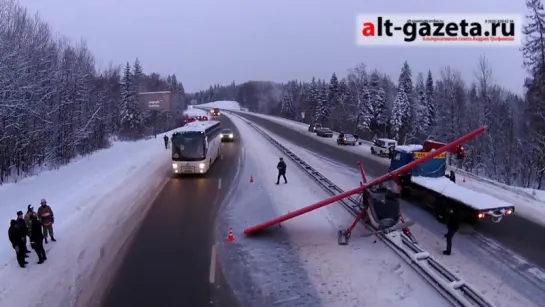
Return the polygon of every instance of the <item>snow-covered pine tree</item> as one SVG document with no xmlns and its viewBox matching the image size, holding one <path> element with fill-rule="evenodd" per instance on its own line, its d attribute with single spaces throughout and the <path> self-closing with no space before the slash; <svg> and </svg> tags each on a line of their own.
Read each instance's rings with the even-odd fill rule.
<svg viewBox="0 0 545 307">
<path fill-rule="evenodd" d="M 375 121 L 377 128 L 381 133 L 386 134 L 386 132 L 388 121 L 388 117 L 386 103 L 386 94 L 384 88 L 380 85 L 379 85 L 375 100 Z"/>
<path fill-rule="evenodd" d="M 417 94 L 417 99 L 415 102 L 415 116 L 413 130 L 414 128 L 414 138 L 418 139 L 426 135 L 428 131 L 429 127 L 428 101 L 426 96 L 426 92 L 423 75 L 420 72 L 417 77 L 417 81 L 415 91 Z"/>
<path fill-rule="evenodd" d="M 373 115 L 374 111 L 373 104 L 371 97 L 369 85 L 366 79 L 361 85 L 359 92 L 359 96 L 357 96 L 357 110 L 358 114 L 357 127 L 358 129 L 371 130 L 371 123 L 373 119 Z"/>
<path fill-rule="evenodd" d="M 142 81 L 143 75 L 143 71 L 142 67 L 138 58 L 137 57 L 133 65 L 133 79 L 132 84 L 133 82 L 134 91 L 136 95 L 138 95 L 138 93 L 145 91 L 142 89 L 143 83 L 143 79 Z"/>
<path fill-rule="evenodd" d="M 128 61 L 125 67 L 121 84 L 120 118 L 120 122 L 123 134 L 132 138 L 137 138 L 142 136 L 142 130 L 143 118 L 138 99 L 134 93 L 133 89 L 134 89 L 132 81 L 131 67 Z"/>
<path fill-rule="evenodd" d="M 308 113 L 311 118 L 311 119 L 315 119 L 316 114 L 318 106 L 318 85 L 315 78 L 313 77 L 308 90 L 307 94 L 307 98 L 306 98 L 309 105 Z"/>
<path fill-rule="evenodd" d="M 398 89 L 397 95 L 393 103 L 392 115 L 390 124 L 391 132 L 395 139 L 401 142 L 401 137 L 400 133 L 403 128 L 406 121 L 409 105 L 409 101 L 405 91 L 401 84 Z"/>
<path fill-rule="evenodd" d="M 408 106 L 406 118 L 405 122 L 403 124 L 405 129 L 408 131 L 412 130 L 416 123 L 414 121 L 416 116 L 416 112 L 415 101 L 416 101 L 414 88 L 412 78 L 412 72 L 409 65 L 406 60 L 403 64 L 400 75 L 398 83 L 400 87 L 404 89 L 406 95 L 408 100 Z"/>
<path fill-rule="evenodd" d="M 320 99 L 322 102 L 322 111 L 324 118 L 324 119 L 327 123 L 331 114 L 331 103 L 329 102 L 328 93 L 328 85 L 326 81 L 322 79 L 322 84 L 320 92 Z"/>
<path fill-rule="evenodd" d="M 523 63 L 530 75 L 526 83 L 527 91 L 526 95 L 527 103 L 525 113 L 527 117 L 527 136 L 524 141 L 527 145 L 534 148 L 528 158 L 536 168 L 540 170 L 536 176 L 539 188 L 541 188 L 544 175 L 545 163 L 545 121 L 542 120 L 545 116 L 545 11 L 541 0 L 526 0 L 526 6 L 530 13 L 526 15 L 527 24 L 524 25 L 522 31 L 525 36 L 522 49 L 523 57 Z"/>
<path fill-rule="evenodd" d="M 529 22 L 524 25 L 522 31 L 525 36 L 524 39 L 522 51 L 523 55 L 523 64 L 534 78 L 537 75 L 542 67 L 545 63 L 545 38 L 544 34 L 545 30 L 545 11 L 541 0 L 526 0 L 526 6 L 529 10 L 531 14 L 527 14 L 526 19 Z"/>
<path fill-rule="evenodd" d="M 380 134 L 385 133 L 387 121 L 387 114 L 386 97 L 379 73 L 375 70 L 371 75 L 369 87 L 369 102 L 367 105 L 368 111 L 371 116 L 371 126 L 375 134 Z"/>
<path fill-rule="evenodd" d="M 355 118 L 354 114 L 357 114 L 357 105 L 352 98 L 351 92 L 347 84 L 346 78 L 339 81 L 339 90 L 338 103 L 335 109 L 335 119 L 338 124 L 337 128 L 342 131 L 346 131 L 354 126 Z"/>
<path fill-rule="evenodd" d="M 371 125 L 372 113 L 369 107 L 370 99 L 369 82 L 366 70 L 366 65 L 362 63 L 350 71 L 347 77 L 347 85 L 350 91 L 351 100 L 355 107 L 354 113 L 356 116 L 354 120 L 354 133 L 359 129 L 365 130 L 369 130 Z"/>
<path fill-rule="evenodd" d="M 296 113 L 295 107 L 293 101 L 292 93 L 290 93 L 289 89 L 284 91 L 283 99 L 281 103 L 281 114 L 286 118 L 291 119 L 295 119 Z"/>
<path fill-rule="evenodd" d="M 328 99 L 327 87 L 326 82 L 322 80 L 319 85 L 318 98 L 318 104 L 316 112 L 316 119 L 318 123 L 324 124 L 329 118 L 331 112 L 330 111 L 330 107 Z"/>
<path fill-rule="evenodd" d="M 431 130 L 435 127 L 436 123 L 436 106 L 434 98 L 434 83 L 431 71 L 429 69 L 427 76 L 425 86 L 425 91 L 427 102 L 426 102 L 428 118 L 428 131 L 425 133 L 429 134 Z"/>
<path fill-rule="evenodd" d="M 335 73 L 333 73 L 330 80 L 328 91 L 328 97 L 329 105 L 331 109 L 335 109 L 337 106 L 339 102 L 340 91 L 339 86 L 339 82 L 337 77 Z"/>
</svg>

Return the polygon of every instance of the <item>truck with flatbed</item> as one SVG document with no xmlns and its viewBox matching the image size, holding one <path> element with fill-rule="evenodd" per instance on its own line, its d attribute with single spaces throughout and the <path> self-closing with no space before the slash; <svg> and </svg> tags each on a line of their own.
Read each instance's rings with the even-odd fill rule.
<svg viewBox="0 0 545 307">
<path fill-rule="evenodd" d="M 462 221 L 472 223 L 488 219 L 499 223 L 503 217 L 512 215 L 515 211 L 514 205 L 490 195 L 477 192 L 466 188 L 456 183 L 454 172 L 446 174 L 447 157 L 454 159 L 465 159 L 465 150 L 460 146 L 451 152 L 442 154 L 399 176 L 399 183 L 401 187 L 401 196 L 406 199 L 413 199 L 430 209 L 439 220 L 443 220 L 448 210 L 453 209 L 457 211 Z M 396 146 L 391 154 L 389 171 L 392 171 L 426 155 L 430 152 L 444 145 L 443 143 L 432 141 L 427 141 L 422 145 L 404 145 Z"/>
</svg>

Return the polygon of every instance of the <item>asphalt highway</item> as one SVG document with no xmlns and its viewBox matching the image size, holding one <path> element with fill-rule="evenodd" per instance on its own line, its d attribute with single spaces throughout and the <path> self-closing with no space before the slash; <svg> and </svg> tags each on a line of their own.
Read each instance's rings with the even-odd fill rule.
<svg viewBox="0 0 545 307">
<path fill-rule="evenodd" d="M 133 240 L 102 302 L 103 307 L 140 307 L 160 306 L 165 307 L 238 306 L 222 275 L 216 256 L 214 232 L 215 217 L 221 204 L 229 189 L 239 165 L 239 146 L 236 142 L 222 144 L 222 157 L 216 161 L 204 177 L 196 177 L 170 178 L 153 204 Z M 238 136 L 238 131 L 233 123 L 225 117 L 220 117 L 221 127 L 232 129 Z"/>
<path fill-rule="evenodd" d="M 473 225 L 474 229 L 484 235 L 495 240 L 504 246 L 514 251 L 539 267 L 545 268 L 545 231 L 545 227 L 516 215 L 503 219 L 499 225 L 488 221 Z M 239 115 L 260 125 L 266 129 L 291 142 L 314 152 L 319 155 L 337 162 L 351 168 L 356 168 L 357 161 L 361 161 L 367 173 L 374 178 L 387 173 L 387 166 L 380 164 L 368 157 L 334 147 L 317 140 L 315 135 L 296 132 L 292 129 L 264 118 L 245 113 L 236 113 Z"/>
</svg>

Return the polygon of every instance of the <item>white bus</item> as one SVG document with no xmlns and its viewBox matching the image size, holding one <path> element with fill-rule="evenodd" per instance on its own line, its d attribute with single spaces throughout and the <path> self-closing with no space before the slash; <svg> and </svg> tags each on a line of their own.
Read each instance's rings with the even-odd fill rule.
<svg viewBox="0 0 545 307">
<path fill-rule="evenodd" d="M 172 166 L 174 174 L 203 174 L 207 173 L 211 166 L 221 154 L 221 130 L 219 121 L 199 121 L 190 123 L 174 132 L 171 139 L 172 145 Z"/>
</svg>

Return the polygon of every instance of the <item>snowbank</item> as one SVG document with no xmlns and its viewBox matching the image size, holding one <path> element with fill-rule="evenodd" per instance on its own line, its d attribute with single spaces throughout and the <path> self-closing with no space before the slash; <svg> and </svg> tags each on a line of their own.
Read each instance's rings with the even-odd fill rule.
<svg viewBox="0 0 545 307">
<path fill-rule="evenodd" d="M 187 110 L 185 112 L 184 110 L 184 115 L 189 116 L 187 117 L 200 116 L 207 116 L 208 114 L 206 111 L 199 109 L 192 107 L 194 106 L 189 106 Z"/>
<path fill-rule="evenodd" d="M 445 230 L 443 225 L 430 218 L 427 222 L 434 223 L 431 232 L 427 227 L 417 224 L 411 227 L 412 232 L 419 241 L 420 246 L 447 267 L 461 276 L 465 281 L 479 289 L 483 295 L 499 306 L 539 306 L 529 301 L 523 294 L 511 288 L 527 284 L 517 274 L 523 264 L 515 265 L 511 268 L 504 263 L 479 254 L 474 251 L 482 248 L 461 235 L 457 236 L 453 254 L 447 257 L 441 254 L 445 244 L 442 236 Z M 344 166 L 319 156 L 293 144 L 261 127 L 261 129 L 274 138 L 345 191 L 355 188 L 361 180 L 360 174 L 356 171 L 348 169 Z M 362 244 L 363 239 L 357 236 L 357 230 L 349 245 Z M 404 212 L 409 219 L 419 221 L 423 219 L 419 215 L 417 220 Z M 403 205 L 405 211 L 411 206 Z M 460 251 L 461 247 L 469 252 Z M 410 212 L 417 214 L 414 210 Z"/>
<path fill-rule="evenodd" d="M 303 260 L 304 266 L 324 305 L 344 307 L 355 306 L 448 306 L 445 301 L 402 260 L 386 246 L 381 243 L 373 244 L 373 239 L 354 239 L 349 246 L 341 247 L 337 244 L 337 231 L 341 226 L 346 227 L 353 219 L 341 206 L 333 206 L 304 215 L 282 224 L 282 229 L 289 233 L 291 246 L 297 250 Z M 278 214 L 284 214 L 323 199 L 328 196 L 296 166 L 286 159 L 288 166 L 287 176 L 289 183 L 275 186 L 277 172 L 275 166 L 281 153 L 259 134 L 236 116 L 226 115 L 234 122 L 243 138 L 244 150 L 247 159 L 259 168 L 253 170 L 254 181 L 263 183 L 262 197 L 271 199 Z M 270 265 L 281 265 L 280 260 L 270 258 Z M 251 227 L 264 220 L 249 221 Z M 262 202 L 256 201 L 253 205 L 260 206 Z"/>
<path fill-rule="evenodd" d="M 0 187 L 0 194 L 2 201 L 2 219 L 6 222 L 15 216 L 16 211 L 21 210 L 26 211 L 27 204 L 32 204 L 37 209 L 40 198 L 46 198 L 55 213 L 55 233 L 58 241 L 45 245 L 48 257 L 46 264 L 36 265 L 36 256 L 33 252 L 27 260 L 29 264 L 25 270 L 17 265 L 14 252 L 9 244 L 3 244 L 0 253 L 0 300 L 3 306 L 74 306 L 76 300 L 88 300 L 99 288 L 103 287 L 108 276 L 105 270 L 118 258 L 125 241 L 144 216 L 149 205 L 165 182 L 168 175 L 170 160 L 170 152 L 164 149 L 162 134 L 156 138 L 134 142 L 115 143 L 111 148 L 100 151 L 86 158 L 69 164 L 57 170 L 46 172 L 40 175 L 23 180 L 16 184 L 9 184 Z"/>
<path fill-rule="evenodd" d="M 238 102 L 234 101 L 216 101 L 212 102 L 198 105 L 198 107 L 207 108 L 219 108 L 225 110 L 236 110 L 240 111 L 241 109 L 240 105 Z"/>
<path fill-rule="evenodd" d="M 457 184 L 473 191 L 490 195 L 507 203 L 515 206 L 515 214 L 519 215 L 525 218 L 541 225 L 545 225 L 545 203 L 544 199 L 537 196 L 545 193 L 528 189 L 523 189 L 502 184 L 489 179 L 479 177 L 473 174 L 457 169 L 453 169 L 457 174 Z M 326 144 L 334 146 L 340 150 L 346 150 L 363 155 L 375 161 L 384 165 L 389 165 L 389 159 L 370 154 L 371 142 L 365 141 L 361 146 L 339 146 L 336 144 L 337 132 L 335 132 L 333 138 L 327 138 L 317 137 L 314 133 L 312 136 Z M 251 115 L 267 119 L 280 124 L 304 134 L 309 134 L 307 124 L 278 117 L 254 113 L 250 113 Z"/>
</svg>

